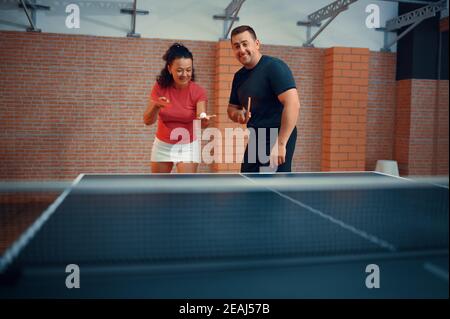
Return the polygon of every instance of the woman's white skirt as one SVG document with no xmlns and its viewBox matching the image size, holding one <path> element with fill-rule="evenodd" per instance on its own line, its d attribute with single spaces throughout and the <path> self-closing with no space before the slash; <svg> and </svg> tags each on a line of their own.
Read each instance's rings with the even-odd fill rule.
<svg viewBox="0 0 450 319">
<path fill-rule="evenodd" d="M 152 149 L 151 158 L 151 162 L 171 162 L 175 163 L 182 162 L 189 162 L 200 163 L 200 147 L 198 139 L 191 143 L 185 144 L 170 144 L 162 141 L 155 137 Z"/>
</svg>

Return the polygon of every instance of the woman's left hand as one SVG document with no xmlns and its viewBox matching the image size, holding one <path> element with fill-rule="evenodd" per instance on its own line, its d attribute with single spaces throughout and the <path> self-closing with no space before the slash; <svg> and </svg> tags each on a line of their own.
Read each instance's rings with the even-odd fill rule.
<svg viewBox="0 0 450 319">
<path fill-rule="evenodd" d="M 201 113 L 197 118 L 197 119 L 201 120 L 201 127 L 204 128 L 208 127 L 212 118 L 216 117 L 216 115 L 209 115 L 205 113 Z"/>
</svg>

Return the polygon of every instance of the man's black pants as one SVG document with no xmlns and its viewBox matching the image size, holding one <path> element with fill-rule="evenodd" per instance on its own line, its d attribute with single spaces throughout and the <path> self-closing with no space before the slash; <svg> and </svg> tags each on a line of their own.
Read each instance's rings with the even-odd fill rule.
<svg viewBox="0 0 450 319">
<path fill-rule="evenodd" d="M 271 172 L 275 171 L 275 167 L 272 171 L 269 167 L 268 157 L 275 141 L 274 139 L 270 140 L 270 128 L 260 131 L 256 128 L 250 129 L 249 142 L 245 151 L 243 161 L 241 165 L 241 173 L 258 172 Z M 297 129 L 295 126 L 288 140 L 286 147 L 286 155 L 284 163 L 276 168 L 276 172 L 291 172 L 292 160 L 295 149 L 297 137 Z M 265 146 L 265 150 L 260 151 L 267 156 L 258 156 L 261 146 Z M 253 142 L 255 147 L 250 147 L 250 143 Z M 262 140 L 258 144 L 258 137 Z M 256 154 L 251 154 L 256 151 Z"/>
</svg>

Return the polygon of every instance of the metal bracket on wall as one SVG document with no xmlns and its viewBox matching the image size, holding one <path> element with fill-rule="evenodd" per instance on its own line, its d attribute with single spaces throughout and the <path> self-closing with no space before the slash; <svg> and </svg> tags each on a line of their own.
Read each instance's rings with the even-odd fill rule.
<svg viewBox="0 0 450 319">
<path fill-rule="evenodd" d="M 312 43 L 319 34 L 343 11 L 347 10 L 350 5 L 359 0 L 338 0 L 320 9 L 309 15 L 307 21 L 298 21 L 296 26 L 306 26 L 306 42 L 302 43 L 304 47 L 311 47 L 315 46 Z M 320 27 L 318 31 L 311 37 L 311 27 Z M 321 22 L 326 19 L 328 19 L 325 24 L 321 26 Z"/>
<path fill-rule="evenodd" d="M 387 21 L 385 27 L 376 29 L 378 31 L 383 31 L 385 35 L 384 36 L 384 45 L 381 51 L 386 52 L 390 52 L 391 46 L 398 42 L 402 38 L 411 31 L 419 24 L 423 21 L 429 18 L 436 16 L 437 13 L 447 8 L 447 0 L 441 0 L 441 1 L 434 3 L 428 5 L 412 11 Z M 388 32 L 395 32 L 400 29 L 407 26 L 408 27 L 389 42 L 387 37 Z"/>
<path fill-rule="evenodd" d="M 390 2 L 404 3 L 413 4 L 421 4 L 426 5 L 431 4 L 437 1 L 433 0 L 435 1 L 431 0 L 381 0 L 379 1 Z"/>
<path fill-rule="evenodd" d="M 441 15 L 441 19 L 442 18 L 448 17 L 449 11 L 449 0 L 446 0 L 446 8 L 442 11 Z"/>
<path fill-rule="evenodd" d="M 31 26 L 26 29 L 28 32 L 41 32 L 41 29 L 36 28 L 36 11 L 39 10 L 50 10 L 50 7 L 48 6 L 37 4 L 35 0 L 19 0 L 19 2 L 18 6 L 23 9 L 25 13 L 30 24 L 30 25 Z"/>
<path fill-rule="evenodd" d="M 131 14 L 132 19 L 131 22 L 131 32 L 127 33 L 127 37 L 129 37 L 140 38 L 140 34 L 135 32 L 136 30 L 136 16 L 137 14 L 144 15 L 148 15 L 150 11 L 144 10 L 140 10 L 136 9 L 137 7 L 137 0 L 134 0 L 132 9 L 121 9 L 120 12 L 124 14 Z"/>
<path fill-rule="evenodd" d="M 227 39 L 229 33 L 235 21 L 239 21 L 239 19 L 238 14 L 245 0 L 232 0 L 230 4 L 226 7 L 224 15 L 215 15 L 214 14 L 213 19 L 218 20 L 224 20 L 223 33 L 222 40 Z"/>
</svg>

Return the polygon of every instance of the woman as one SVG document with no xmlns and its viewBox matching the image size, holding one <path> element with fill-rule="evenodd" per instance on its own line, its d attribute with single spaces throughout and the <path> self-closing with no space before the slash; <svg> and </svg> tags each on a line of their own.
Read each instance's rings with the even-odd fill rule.
<svg viewBox="0 0 450 319">
<path fill-rule="evenodd" d="M 164 55 L 163 59 L 166 63 L 152 89 L 148 106 L 144 114 L 144 124 L 150 125 L 158 121 L 156 136 L 153 145 L 151 157 L 151 169 L 153 173 L 171 173 L 174 164 L 178 173 L 196 173 L 200 160 L 200 143 L 194 131 L 194 120 L 201 119 L 201 127 L 206 127 L 212 117 L 206 114 L 206 104 L 207 100 L 206 91 L 200 86 L 194 82 L 195 78 L 193 64 L 193 55 L 186 47 L 178 43 L 174 43 Z"/>
</svg>

